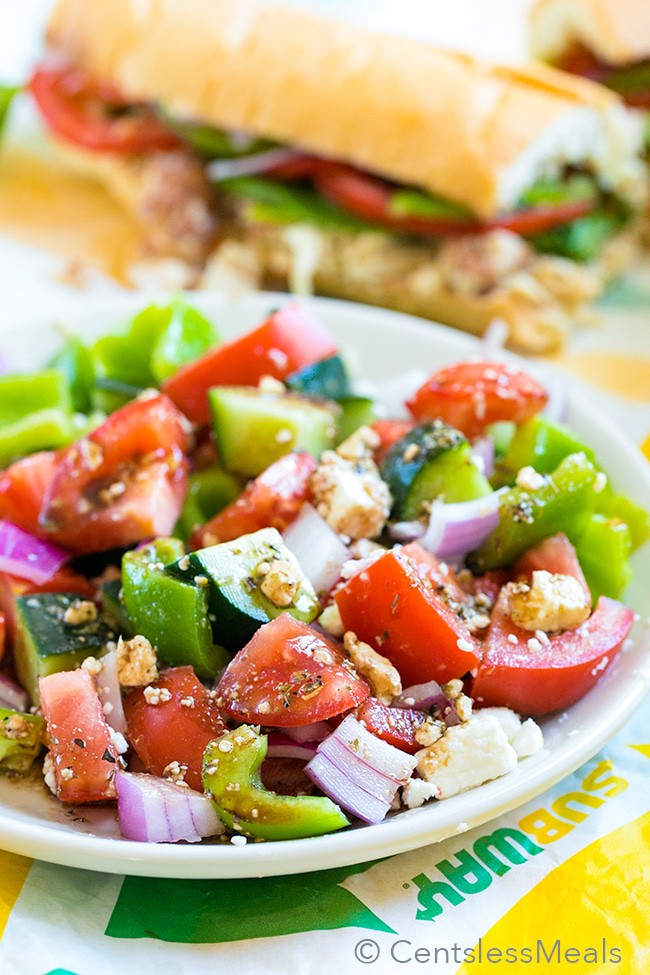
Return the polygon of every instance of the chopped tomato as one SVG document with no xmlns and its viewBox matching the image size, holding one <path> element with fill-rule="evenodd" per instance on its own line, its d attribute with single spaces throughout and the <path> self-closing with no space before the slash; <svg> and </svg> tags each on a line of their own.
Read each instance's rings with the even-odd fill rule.
<svg viewBox="0 0 650 975">
<path fill-rule="evenodd" d="M 489 425 L 502 421 L 520 423 L 540 412 L 548 401 L 548 395 L 542 386 L 526 373 L 505 362 L 462 362 L 444 368 L 433 374 L 406 404 L 417 421 L 439 418 L 460 430 L 469 438 L 480 437 Z"/>
<path fill-rule="evenodd" d="M 53 477 L 58 458 L 57 452 L 49 451 L 36 453 L 16 462 L 0 474 L 0 518 L 6 519 L 24 530 L 36 535 L 44 534 L 39 522 L 39 517 L 45 494 Z"/>
<path fill-rule="evenodd" d="M 184 453 L 187 448 L 187 436 L 183 418 L 166 396 L 159 395 L 152 398 L 133 401 L 114 413 L 100 426 L 85 438 L 60 452 L 51 482 L 46 492 L 40 516 L 41 532 L 77 553 L 98 552 L 139 542 L 152 537 L 171 533 L 178 518 L 186 491 L 188 466 Z"/>
<path fill-rule="evenodd" d="M 168 764 L 175 761 L 187 766 L 185 780 L 191 788 L 203 792 L 201 774 L 203 754 L 209 742 L 222 735 L 226 730 L 217 706 L 190 666 L 167 669 L 151 687 L 169 692 L 171 697 L 154 705 L 148 703 L 141 688 L 132 689 L 124 699 L 124 710 L 127 723 L 127 738 L 148 772 L 161 777 Z"/>
<path fill-rule="evenodd" d="M 360 722 L 364 724 L 371 733 L 397 748 L 410 754 L 414 754 L 424 746 L 416 740 L 415 733 L 424 721 L 425 715 L 423 711 L 409 708 L 395 708 L 384 704 L 375 698 L 371 697 L 357 709 L 356 716 Z"/>
<path fill-rule="evenodd" d="M 472 696 L 479 705 L 509 707 L 523 714 L 539 715 L 567 708 L 583 696 L 613 662 L 629 632 L 634 620 L 634 612 L 617 601 L 601 596 L 592 615 L 580 627 L 549 637 L 548 644 L 528 646 L 532 633 L 515 626 L 507 611 L 507 598 L 504 594 L 499 599 L 493 613 L 487 637 L 485 653 L 472 687 Z"/>
<path fill-rule="evenodd" d="M 119 756 L 106 721 L 93 679 L 87 670 L 81 669 L 56 673 L 40 679 L 39 684 L 42 711 L 45 718 L 49 750 L 52 755 L 57 797 L 63 802 L 79 804 L 97 802 L 115 798 L 114 776 L 119 767 Z"/>
<path fill-rule="evenodd" d="M 298 370 L 335 354 L 338 349 L 337 343 L 327 330 L 308 310 L 293 301 L 272 314 L 261 326 L 238 339 L 215 348 L 196 361 L 185 366 L 163 384 L 163 389 L 182 411 L 195 423 L 206 424 L 210 418 L 207 393 L 210 387 L 221 385 L 257 385 L 262 376 L 268 375 L 281 380 Z"/>
<path fill-rule="evenodd" d="M 337 644 L 284 612 L 274 620 L 260 627 L 251 640 L 232 660 L 219 681 L 217 701 L 229 716 L 239 721 L 279 727 L 299 726 L 325 720 L 360 705 L 369 695 L 368 685 L 356 672 Z"/>
<path fill-rule="evenodd" d="M 523 576 L 530 578 L 534 571 L 544 570 L 551 573 L 572 576 L 578 581 L 591 601 L 591 595 L 574 547 L 564 533 L 559 533 L 544 540 L 525 552 L 515 564 L 513 572 L 515 576 Z"/>
<path fill-rule="evenodd" d="M 29 89 L 47 125 L 57 136 L 89 150 L 127 155 L 174 148 L 183 145 L 178 136 L 162 123 L 151 106 L 144 104 L 133 104 L 112 84 L 98 79 L 79 68 L 58 63 L 41 63 L 35 70 L 29 83 Z"/>
<path fill-rule="evenodd" d="M 465 597 L 453 578 L 440 570 L 439 563 L 416 543 L 412 543 L 397 551 L 388 551 L 349 579 L 336 593 L 335 599 L 345 627 L 390 659 L 400 673 L 404 685 L 423 683 L 433 679 L 443 682 L 460 677 L 477 667 L 479 658 L 479 644 L 456 612 Z"/>
<path fill-rule="evenodd" d="M 499 227 L 524 235 L 534 234 L 553 227 L 568 223 L 589 213 L 595 206 L 592 200 L 567 201 L 561 204 L 524 208 L 499 215 L 488 221 L 482 221 L 470 216 L 420 216 L 395 214 L 390 207 L 396 188 L 393 184 L 347 165 L 323 162 L 315 171 L 314 182 L 320 193 L 331 202 L 356 216 L 397 232 L 432 237 L 479 233 Z"/>
<path fill-rule="evenodd" d="M 195 533 L 192 540 L 193 547 L 198 548 L 220 542 L 227 542 L 266 527 L 273 527 L 282 532 L 297 516 L 303 503 L 310 497 L 309 480 L 317 465 L 316 460 L 307 452 L 287 454 L 271 465 L 265 471 L 249 484 L 242 495 L 219 513 L 209 522 Z"/>
<path fill-rule="evenodd" d="M 375 463 L 379 464 L 392 445 L 412 430 L 414 426 L 413 421 L 403 420 L 381 419 L 372 423 L 371 427 L 378 436 L 380 440 L 379 445 L 374 452 Z"/>
</svg>

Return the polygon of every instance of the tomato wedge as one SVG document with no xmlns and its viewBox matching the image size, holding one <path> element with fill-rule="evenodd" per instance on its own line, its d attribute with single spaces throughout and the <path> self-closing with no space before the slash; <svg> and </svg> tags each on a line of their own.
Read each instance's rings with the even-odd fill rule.
<svg viewBox="0 0 650 975">
<path fill-rule="evenodd" d="M 53 761 L 57 798 L 66 803 L 93 803 L 115 798 L 114 776 L 119 767 L 119 756 L 106 721 L 93 679 L 87 670 L 81 668 L 76 670 L 56 673 L 40 679 L 39 686 L 42 711 L 46 721 L 48 743 Z"/>
<path fill-rule="evenodd" d="M 114 413 L 100 426 L 85 438 L 59 453 L 52 479 L 44 497 L 39 519 L 42 533 L 78 553 L 98 552 L 139 542 L 157 535 L 170 534 L 178 518 L 187 487 L 187 435 L 183 417 L 165 395 L 133 401 Z"/>
<path fill-rule="evenodd" d="M 411 708 L 395 708 L 384 704 L 375 698 L 371 697 L 357 709 L 356 716 L 361 723 L 365 725 L 371 733 L 397 748 L 410 754 L 414 754 L 424 746 L 416 740 L 415 733 L 426 717 L 425 713 Z"/>
<path fill-rule="evenodd" d="M 49 62 L 37 66 L 29 82 L 29 89 L 47 125 L 57 136 L 93 151 L 127 155 L 176 148 L 183 144 L 178 136 L 162 123 L 151 106 L 144 104 L 133 104 L 111 83 L 99 80 L 79 68 L 59 63 Z"/>
<path fill-rule="evenodd" d="M 335 599 L 345 627 L 390 659 L 398 670 L 405 686 L 435 680 L 442 682 L 462 676 L 478 666 L 480 645 L 454 610 L 454 605 L 462 603 L 464 595 L 451 575 L 442 574 L 436 559 L 427 553 L 415 542 L 397 551 L 388 551 L 349 579 L 336 593 Z"/>
<path fill-rule="evenodd" d="M 472 697 L 482 706 L 507 706 L 525 715 L 540 715 L 567 708 L 581 698 L 595 683 L 616 657 L 633 624 L 634 611 L 607 597 L 600 597 L 592 615 L 578 628 L 550 637 L 548 645 L 529 647 L 530 633 L 516 626 L 507 612 L 507 596 L 503 595 L 497 600 L 486 641 L 486 650 L 472 687 Z"/>
<path fill-rule="evenodd" d="M 526 373 L 508 363 L 483 361 L 475 362 L 467 361 L 446 367 L 433 374 L 416 392 L 406 405 L 418 421 L 440 418 L 460 430 L 469 438 L 480 437 L 487 427 L 496 422 L 505 421 L 520 423 L 540 412 L 548 401 L 548 394 L 538 382 Z"/>
<path fill-rule="evenodd" d="M 44 534 L 39 522 L 39 517 L 45 495 L 53 477 L 58 460 L 58 454 L 52 451 L 44 451 L 32 455 L 16 462 L 0 474 L 0 517 L 9 521 L 26 531 L 37 536 Z"/>
<path fill-rule="evenodd" d="M 221 385 L 257 385 L 262 376 L 268 375 L 281 380 L 298 370 L 335 354 L 339 348 L 332 335 L 308 310 L 293 301 L 272 314 L 261 326 L 238 339 L 217 347 L 193 363 L 187 365 L 163 384 L 163 389 L 184 414 L 197 424 L 209 423 L 210 415 L 207 393 L 211 387 Z"/>
<path fill-rule="evenodd" d="M 185 780 L 191 788 L 203 792 L 201 773 L 203 754 L 208 743 L 226 731 L 217 706 L 190 666 L 167 669 L 151 687 L 169 690 L 172 698 L 154 705 L 147 703 L 141 687 L 130 691 L 124 701 L 128 740 L 148 772 L 161 777 L 167 765 L 175 761 L 187 766 Z"/>
<path fill-rule="evenodd" d="M 523 235 L 535 234 L 552 227 L 568 223 L 592 211 L 595 203 L 590 200 L 569 201 L 557 205 L 526 208 L 499 215 L 491 220 L 482 221 L 469 217 L 451 217 L 397 215 L 391 211 L 391 203 L 396 187 L 388 182 L 347 165 L 323 162 L 315 172 L 314 181 L 319 192 L 331 202 L 356 216 L 397 232 L 426 236 L 444 236 L 479 233 L 496 228 L 507 229 Z"/>
<path fill-rule="evenodd" d="M 297 516 L 303 503 L 310 497 L 309 480 L 318 463 L 308 452 L 287 454 L 279 459 L 247 486 L 243 494 L 219 513 L 209 522 L 195 533 L 192 539 L 192 546 L 198 548 L 222 542 L 227 542 L 266 527 L 274 527 L 282 533 Z"/>
<path fill-rule="evenodd" d="M 284 612 L 273 621 L 260 627 L 249 643 L 233 659 L 220 679 L 217 689 L 217 703 L 231 717 L 242 722 L 281 727 L 293 727 L 322 721 L 358 706 L 369 696 L 369 686 L 356 672 L 337 644 Z"/>
</svg>

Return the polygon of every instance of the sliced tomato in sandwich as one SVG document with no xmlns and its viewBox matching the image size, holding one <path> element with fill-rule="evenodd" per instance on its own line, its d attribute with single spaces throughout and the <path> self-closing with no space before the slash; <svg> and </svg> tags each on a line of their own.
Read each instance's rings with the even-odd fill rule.
<svg viewBox="0 0 650 975">
<path fill-rule="evenodd" d="M 79 68 L 53 61 L 38 64 L 30 80 L 29 89 L 48 127 L 59 137 L 93 151 L 114 153 L 122 155 L 137 154 L 149 151 L 178 148 L 182 143 L 178 136 L 160 120 L 152 107 L 146 104 L 130 102 L 115 85 L 98 79 Z"/>
</svg>

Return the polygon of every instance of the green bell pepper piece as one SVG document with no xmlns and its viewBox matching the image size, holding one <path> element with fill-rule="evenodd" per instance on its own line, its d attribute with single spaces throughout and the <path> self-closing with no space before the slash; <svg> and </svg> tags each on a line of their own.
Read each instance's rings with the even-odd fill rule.
<svg viewBox="0 0 650 975">
<path fill-rule="evenodd" d="M 122 585 L 124 605 L 133 630 L 147 638 L 157 649 L 162 659 L 173 665 L 192 665 L 199 676 L 213 677 L 230 659 L 224 648 L 214 643 L 209 615 L 207 589 L 181 579 L 165 571 L 164 566 L 184 557 L 184 544 L 176 538 L 159 538 L 140 549 L 125 553 L 122 563 Z"/>
<path fill-rule="evenodd" d="M 248 725 L 244 725 L 209 743 L 204 754 L 203 767 L 203 783 L 205 791 L 211 794 L 218 814 L 228 828 L 234 828 L 252 837 L 268 840 L 292 839 L 327 834 L 349 825 L 349 821 L 338 805 L 326 797 L 280 795 L 266 789 L 261 782 L 260 768 L 267 751 L 267 738 Z"/>
<path fill-rule="evenodd" d="M 217 465 L 194 473 L 190 476 L 187 495 L 174 533 L 184 540 L 188 540 L 197 526 L 204 524 L 242 493 L 243 485 L 235 476 Z"/>
<path fill-rule="evenodd" d="M 176 297 L 166 306 L 150 305 L 132 319 L 124 334 L 107 336 L 98 340 L 91 349 L 96 362 L 98 378 L 104 381 L 99 387 L 124 397 L 123 402 L 144 388 L 157 385 L 177 371 L 180 366 L 199 357 L 218 341 L 218 337 L 213 324 L 180 297 Z M 112 388 L 106 384 L 106 380 L 112 382 Z M 106 406 L 103 400 L 98 405 Z"/>
<path fill-rule="evenodd" d="M 518 426 L 503 457 L 497 462 L 491 482 L 495 488 L 513 484 L 519 469 L 530 466 L 540 473 L 551 473 L 564 458 L 574 453 L 584 453 L 589 460 L 595 464 L 595 457 L 592 450 L 575 437 L 568 428 L 538 415 Z"/>
<path fill-rule="evenodd" d="M 59 409 L 51 408 L 37 411 L 27 417 L 5 425 L 0 424 L 0 468 L 19 457 L 44 449 L 57 449 L 70 443 L 77 438 L 77 432 L 70 415 Z"/>
<path fill-rule="evenodd" d="M 73 412 L 68 380 L 59 370 L 50 369 L 39 373 L 26 375 L 8 375 L 0 377 L 0 425 L 9 424 L 30 416 L 37 411 L 48 409 L 58 409 L 69 415 Z"/>
<path fill-rule="evenodd" d="M 650 513 L 623 494 L 614 492 L 609 483 L 599 496 L 597 501 L 596 512 L 611 518 L 617 519 L 625 523 L 630 531 L 631 548 L 633 552 L 650 539 Z"/>
<path fill-rule="evenodd" d="M 91 395 L 95 380 L 95 368 L 91 351 L 77 337 L 72 336 L 66 342 L 62 348 L 52 360 L 49 365 L 51 369 L 55 369 L 64 374 L 68 382 L 74 409 L 79 412 L 86 413 L 90 411 L 92 407 Z"/>
<path fill-rule="evenodd" d="M 567 456 L 547 479 L 543 487 L 533 491 L 516 486 L 505 490 L 501 497 L 499 509 L 499 524 L 485 542 L 468 557 L 467 563 L 472 572 L 479 575 L 493 569 L 509 566 L 525 551 L 540 541 L 559 532 L 564 532 L 574 544 L 584 532 L 595 509 L 597 496 L 595 488 L 598 471 L 582 452 Z"/>
<path fill-rule="evenodd" d="M 110 580 L 101 584 L 99 588 L 100 601 L 104 617 L 115 632 L 125 638 L 129 639 L 135 635 L 133 628 L 124 604 L 122 592 L 122 578 Z"/>
<path fill-rule="evenodd" d="M 44 720 L 40 716 L 18 712 L 10 709 L 0 708 L 0 769 L 16 772 L 27 772 L 42 749 L 41 737 L 44 727 Z"/>
<path fill-rule="evenodd" d="M 254 176 L 243 176 L 219 182 L 219 192 L 243 201 L 246 220 L 273 224 L 308 223 L 318 228 L 340 231 L 378 230 L 376 225 L 348 213 L 326 200 L 310 187 L 302 185 L 294 185 L 277 180 Z"/>
<path fill-rule="evenodd" d="M 602 595 L 615 599 L 620 599 L 631 580 L 633 574 L 629 559 L 632 548 L 631 534 L 627 524 L 615 518 L 608 518 L 601 514 L 593 514 L 583 534 L 576 544 L 576 552 L 594 602 Z"/>
</svg>

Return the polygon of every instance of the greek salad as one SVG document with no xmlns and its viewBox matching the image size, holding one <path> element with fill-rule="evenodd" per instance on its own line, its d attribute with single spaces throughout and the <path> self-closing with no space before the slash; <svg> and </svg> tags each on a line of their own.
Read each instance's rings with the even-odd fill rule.
<svg viewBox="0 0 650 975">
<path fill-rule="evenodd" d="M 621 600 L 631 577 L 630 553 L 650 538 L 649 513 L 612 488 L 595 452 L 556 417 L 561 408 L 535 376 L 495 356 L 447 365 L 405 391 L 398 409 L 351 379 L 341 348 L 311 310 L 287 302 L 250 333 L 223 343 L 214 324 L 179 297 L 142 310 L 125 327 L 88 345 L 71 336 L 44 370 L 20 375 L 0 361 L 0 770 L 7 776 L 40 776 L 56 801 L 71 807 L 113 803 L 124 838 L 146 842 L 245 842 L 317 836 L 452 796 L 506 774 L 544 745 L 537 717 L 568 708 L 591 689 L 620 653 L 636 616 Z"/>
</svg>

